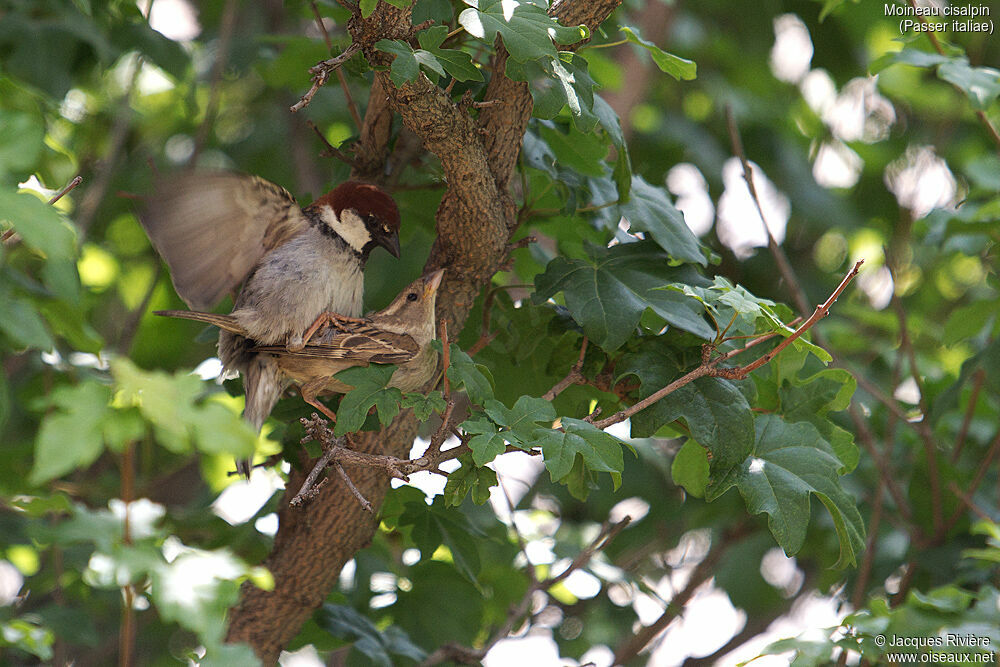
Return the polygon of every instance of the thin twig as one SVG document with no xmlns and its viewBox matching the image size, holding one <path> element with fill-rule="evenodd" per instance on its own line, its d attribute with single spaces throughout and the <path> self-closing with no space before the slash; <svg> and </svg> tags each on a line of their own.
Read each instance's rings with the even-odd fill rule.
<svg viewBox="0 0 1000 667">
<path fill-rule="evenodd" d="M 372 505 L 362 494 L 354 484 L 340 463 L 335 461 L 333 464 L 335 468 L 345 483 L 364 509 L 374 515 L 374 509 Z"/>
<path fill-rule="evenodd" d="M 193 150 L 188 162 L 189 166 L 194 167 L 208 137 L 208 133 L 215 121 L 218 109 L 221 92 L 221 80 L 229 57 L 229 46 L 231 42 L 236 22 L 238 0 L 227 0 L 224 6 L 222 14 L 215 58 L 210 75 L 210 91 L 204 117 L 196 133 Z"/>
<path fill-rule="evenodd" d="M 728 127 L 731 141 L 735 153 L 741 163 L 743 171 L 743 176 L 755 205 L 767 238 L 769 249 L 777 264 L 783 279 L 792 291 L 793 297 L 800 312 L 804 314 L 809 311 L 809 303 L 784 252 L 774 238 L 767 223 L 759 196 L 756 190 L 752 174 L 752 168 L 745 154 L 740 134 L 730 105 L 726 109 Z"/>
<path fill-rule="evenodd" d="M 980 392 L 986 379 L 986 373 L 981 367 L 973 374 L 973 383 L 970 396 L 959 432 L 956 438 L 956 442 L 952 452 L 951 459 L 952 464 L 956 463 L 963 449 L 975 410 Z"/>
<path fill-rule="evenodd" d="M 810 329 L 821 319 L 826 316 L 835 302 L 857 274 L 864 260 L 859 260 L 824 303 L 817 306 L 812 315 L 807 319 L 792 333 L 771 350 L 747 365 L 733 368 L 716 368 L 719 363 L 730 358 L 737 353 L 743 352 L 745 348 L 738 349 L 712 359 L 706 359 L 711 347 L 706 347 L 705 358 L 701 365 L 647 397 L 603 420 L 595 422 L 594 426 L 602 430 L 613 424 L 623 421 L 685 385 L 701 377 L 710 376 L 732 379 L 743 379 L 753 371 L 769 362 L 789 345 Z"/>
<path fill-rule="evenodd" d="M 900 328 L 900 346 L 907 358 L 911 377 L 917 386 L 919 396 L 918 403 L 922 417 L 916 425 L 922 443 L 927 464 L 931 498 L 932 521 L 936 532 L 940 532 L 943 527 L 941 477 L 937 459 L 937 446 L 927 421 L 929 413 L 927 402 L 927 391 L 917 365 L 915 348 L 910 337 L 906 312 L 899 299 L 898 293 L 893 292 L 891 303 L 896 314 Z M 886 262 L 893 284 L 897 284 L 893 262 L 889 261 L 890 254 L 885 252 Z"/>
<path fill-rule="evenodd" d="M 309 104 L 320 87 L 327 82 L 329 75 L 360 50 L 360 46 L 352 42 L 339 56 L 320 62 L 309 69 L 309 73 L 313 75 L 311 87 L 301 98 L 298 102 L 290 107 L 291 112 L 297 112 Z"/>
<path fill-rule="evenodd" d="M 631 521 L 631 517 L 626 516 L 623 520 L 613 524 L 606 522 L 599 534 L 574 560 L 571 565 L 558 575 L 539 581 L 533 581 L 519 602 L 512 606 L 508 611 L 505 623 L 479 648 L 450 644 L 440 647 L 432 653 L 421 663 L 421 667 L 430 667 L 450 660 L 466 664 L 479 662 L 495 644 L 509 635 L 525 615 L 529 613 L 534 595 L 538 592 L 551 588 L 588 563 L 596 553 L 607 546 Z"/>
<path fill-rule="evenodd" d="M 356 160 L 352 157 L 331 144 L 326 138 L 322 132 L 310 119 L 305 122 L 316 134 L 324 145 L 325 149 L 321 156 L 326 157 L 336 157 L 345 163 L 355 168 L 359 166 Z"/>
<path fill-rule="evenodd" d="M 988 133 L 1000 152 L 1000 133 L 989 119 L 985 112 L 978 109 L 975 113 L 976 116 L 984 126 Z M 923 30 L 922 32 L 926 34 L 936 52 L 940 55 L 945 55 L 944 49 L 933 30 Z M 917 13 L 921 22 L 925 27 L 928 23 L 928 19 L 918 11 Z M 917 7 L 916 0 L 908 0 L 911 6 L 915 11 Z"/>
<path fill-rule="evenodd" d="M 336 73 L 339 82 L 344 93 L 350 115 L 354 121 L 356 127 L 360 130 L 362 126 L 362 121 L 356 104 L 351 93 L 345 76 L 341 68 L 337 68 Z M 332 43 L 324 22 L 320 14 L 315 0 L 311 0 L 310 5 L 318 27 L 322 35 L 328 51 L 332 51 Z"/>
<path fill-rule="evenodd" d="M 299 490 L 289 503 L 291 506 L 296 507 L 300 505 L 305 501 L 315 496 L 322 484 L 316 486 L 316 481 L 318 477 L 326 468 L 334 458 L 336 453 L 334 447 L 325 447 L 323 454 L 313 467 Z M 313 413 L 315 419 L 316 415 Z"/>
<path fill-rule="evenodd" d="M 986 454 L 979 463 L 975 474 L 969 486 L 964 493 L 971 497 L 977 490 L 988 469 L 1000 451 L 1000 431 L 999 429 Z M 956 509 L 948 520 L 941 527 L 936 536 L 937 539 L 943 539 L 946 535 L 957 523 L 963 513 L 963 509 L 961 506 Z"/>
<path fill-rule="evenodd" d="M 741 539 L 746 532 L 745 524 L 739 524 L 724 535 L 717 543 L 713 543 L 704 559 L 695 566 L 684 588 L 671 598 L 666 608 L 660 617 L 650 625 L 641 628 L 615 651 L 613 665 L 627 664 L 633 659 L 652 641 L 678 617 L 699 587 L 711 578 L 720 559 L 732 544 Z"/>
<path fill-rule="evenodd" d="M 582 340 L 581 347 L 578 359 L 565 377 L 559 381 L 541 397 L 547 401 L 551 401 L 555 398 L 571 385 L 578 384 L 583 380 L 582 369 L 586 352 L 588 345 L 588 339 L 585 335 Z"/>
<path fill-rule="evenodd" d="M 976 504 L 970 495 L 962 491 L 954 481 L 949 483 L 949 488 L 955 496 L 961 500 L 964 505 L 981 519 L 985 521 L 994 522 L 993 518 Z"/>
<path fill-rule="evenodd" d="M 83 180 L 83 176 L 77 175 L 61 190 L 46 202 L 50 205 L 53 205 L 68 193 L 77 187 Z"/>
</svg>

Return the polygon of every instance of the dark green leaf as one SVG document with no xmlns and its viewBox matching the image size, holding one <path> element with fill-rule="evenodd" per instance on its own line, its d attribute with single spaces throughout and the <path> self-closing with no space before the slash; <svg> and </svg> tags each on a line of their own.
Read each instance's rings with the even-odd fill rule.
<svg viewBox="0 0 1000 667">
<path fill-rule="evenodd" d="M 751 513 L 767 513 L 769 529 L 787 554 L 793 555 L 802 547 L 810 517 L 810 494 L 815 494 L 827 509 L 834 523 L 840 542 L 840 555 L 836 568 L 854 564 L 864 542 L 864 524 L 853 499 L 840 485 L 838 474 L 841 464 L 829 444 L 811 424 L 802 422 L 792 424 L 784 421 L 777 415 L 759 415 L 756 420 L 757 441 L 754 454 L 747 459 L 733 479 L 742 494 Z"/>
<path fill-rule="evenodd" d="M 569 259 L 557 256 L 535 280 L 537 292 L 532 296 L 536 304 L 564 291 L 566 304 L 574 318 L 583 328 L 590 340 L 609 352 L 618 349 L 632 334 L 647 307 L 672 325 L 707 339 L 714 337 L 714 331 L 704 320 L 699 303 L 683 295 L 657 289 L 677 279 L 682 280 L 680 270 L 669 267 L 669 258 L 649 241 L 619 245 L 608 248 L 586 246 L 587 259 Z M 692 279 L 686 273 L 684 279 Z"/>
<path fill-rule="evenodd" d="M 448 26 L 435 26 L 421 32 L 417 36 L 421 47 L 433 55 L 448 74 L 458 81 L 482 81 L 483 77 L 478 68 L 474 65 L 470 54 L 460 50 L 440 48 L 448 33 Z"/>
<path fill-rule="evenodd" d="M 482 466 L 491 461 L 503 452 L 506 447 L 506 443 L 496 424 L 486 418 L 481 417 L 474 419 L 469 419 L 460 424 L 460 428 L 473 436 L 468 442 L 475 465 Z"/>
<path fill-rule="evenodd" d="M 450 345 L 450 367 L 447 372 L 449 378 L 454 384 L 454 388 L 463 387 L 473 403 L 479 405 L 483 405 L 485 401 L 493 397 L 493 379 L 489 371 L 485 366 L 475 363 L 470 356 L 454 344 Z"/>
<path fill-rule="evenodd" d="M 16 193 L 8 191 L 0 191 L 0 220 L 9 221 L 21 236 L 27 245 L 40 251 L 51 261 L 66 260 L 76 261 L 76 234 L 56 208 L 48 205 L 33 195 L 26 193 Z"/>
<path fill-rule="evenodd" d="M 550 401 L 541 398 L 528 396 L 520 396 L 513 407 L 509 409 L 498 401 L 488 401 L 484 406 L 486 412 L 495 423 L 512 431 L 523 439 L 530 441 L 531 435 L 541 422 L 551 423 L 556 417 L 556 412 Z"/>
<path fill-rule="evenodd" d="M 401 404 L 402 408 L 412 408 L 417 419 L 422 422 L 426 421 L 435 412 L 442 412 L 448 407 L 440 390 L 435 390 L 428 393 L 426 396 L 418 393 L 406 393 Z"/>
<path fill-rule="evenodd" d="M 411 534 L 424 559 L 429 559 L 439 546 L 443 545 L 450 550 L 456 569 L 471 582 L 477 583 L 477 577 L 480 567 L 480 561 L 477 541 L 472 537 L 482 537 L 482 532 L 467 520 L 461 512 L 447 506 L 444 497 L 436 496 L 433 504 L 428 507 L 424 502 L 408 503 L 399 521 L 400 527 L 412 526 Z"/>
<path fill-rule="evenodd" d="M 478 505 L 484 505 L 490 498 L 490 488 L 498 484 L 496 473 L 490 468 L 475 464 L 471 457 L 464 455 L 458 459 L 461 463 L 461 468 L 450 473 L 444 490 L 445 501 L 448 506 L 455 507 L 459 506 L 467 495 L 471 492 L 473 502 Z"/>
<path fill-rule="evenodd" d="M 402 400 L 402 393 L 396 388 L 387 386 L 397 366 L 390 364 L 373 364 L 367 367 L 355 367 L 346 369 L 336 374 L 336 378 L 354 388 L 342 397 L 337 414 L 337 421 L 333 433 L 338 436 L 357 431 L 363 426 L 369 411 L 373 406 L 377 409 L 380 422 L 385 425 L 391 422 L 399 412 L 399 405 Z"/>
<path fill-rule="evenodd" d="M 571 474 L 577 455 L 581 458 L 587 469 L 596 472 L 610 472 L 616 488 L 620 484 L 624 463 L 622 452 L 622 441 L 584 421 L 570 418 L 562 418 L 562 430 L 552 429 L 535 429 L 534 434 L 536 442 L 541 446 L 546 467 L 552 480 L 556 482 L 564 481 Z"/>
<path fill-rule="evenodd" d="M 520 62 L 538 59 L 545 56 L 555 58 L 557 54 L 553 41 L 560 44 L 572 44 L 589 37 L 589 30 L 583 25 L 572 27 L 561 26 L 556 20 L 550 17 L 542 7 L 526 2 L 508 5 L 501 0 L 479 0 L 476 7 L 467 8 L 460 13 L 458 22 L 472 35 L 491 44 L 499 32 L 511 57 Z"/>
<path fill-rule="evenodd" d="M 423 660 L 427 654 L 412 642 L 404 631 L 396 627 L 390 627 L 383 632 L 368 618 L 350 607 L 326 603 L 317 615 L 317 622 L 321 627 L 335 637 L 353 642 L 355 649 L 362 653 L 376 665 L 391 667 L 394 663 L 391 655 L 401 655 L 416 660 Z"/>
</svg>

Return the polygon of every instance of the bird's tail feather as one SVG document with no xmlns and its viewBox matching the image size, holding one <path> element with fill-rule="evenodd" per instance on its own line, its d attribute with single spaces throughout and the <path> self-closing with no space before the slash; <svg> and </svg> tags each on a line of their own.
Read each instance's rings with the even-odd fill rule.
<svg viewBox="0 0 1000 667">
<path fill-rule="evenodd" d="M 232 315 L 180 310 L 162 310 L 160 311 L 154 311 L 156 315 L 167 317 L 186 319 L 207 323 L 228 331 L 245 336 L 247 332 Z"/>
</svg>

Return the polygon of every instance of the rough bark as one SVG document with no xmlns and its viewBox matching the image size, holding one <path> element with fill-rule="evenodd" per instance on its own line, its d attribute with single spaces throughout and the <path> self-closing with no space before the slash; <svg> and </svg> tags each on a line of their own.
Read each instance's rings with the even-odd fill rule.
<svg viewBox="0 0 1000 667">
<path fill-rule="evenodd" d="M 453 102 L 447 93 L 424 77 L 397 90 L 386 73 L 378 71 L 362 133 L 367 169 L 374 172 L 388 142 L 389 121 L 382 105 L 383 100 L 441 161 L 448 187 L 436 214 L 438 236 L 425 269 L 446 268 L 446 278 L 439 292 L 438 317 L 446 320 L 453 335 L 461 329 L 478 293 L 506 259 L 507 245 L 516 225 L 516 206 L 508 190 L 531 109 L 531 97 L 526 84 L 511 81 L 502 75 L 507 53 L 499 44 L 485 98 L 502 100 L 502 104 L 484 109 L 474 119 L 467 105 Z M 248 583 L 243 588 L 241 601 L 231 614 L 228 641 L 248 641 L 265 664 L 273 664 L 284 647 L 331 590 L 344 564 L 369 543 L 378 524 L 335 475 L 308 504 L 299 508 L 288 507 L 310 466 L 291 473 L 279 516 L 280 524 L 271 553 L 264 564 L 274 574 L 275 590 L 265 592 Z M 407 38 L 412 29 L 408 13 L 382 3 L 367 21 L 356 16 L 349 25 L 353 38 L 371 62 L 385 62 L 387 56 L 374 50 L 374 43 L 383 38 Z M 408 410 L 381 432 L 356 439 L 359 449 L 405 457 L 416 435 L 417 423 Z M 566 24 L 586 24 L 593 30 L 620 4 L 620 0 L 564 0 L 553 5 L 551 13 Z M 378 508 L 390 484 L 386 476 L 372 469 L 346 470 L 363 496 Z"/>
</svg>

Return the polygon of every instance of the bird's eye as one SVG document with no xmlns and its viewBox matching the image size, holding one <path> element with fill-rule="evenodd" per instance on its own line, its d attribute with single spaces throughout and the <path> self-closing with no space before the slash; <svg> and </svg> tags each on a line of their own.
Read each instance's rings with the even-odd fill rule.
<svg viewBox="0 0 1000 667">
<path fill-rule="evenodd" d="M 418 295 L 412 292 L 407 295 L 407 300 L 411 302 L 415 301 L 418 299 Z"/>
</svg>

